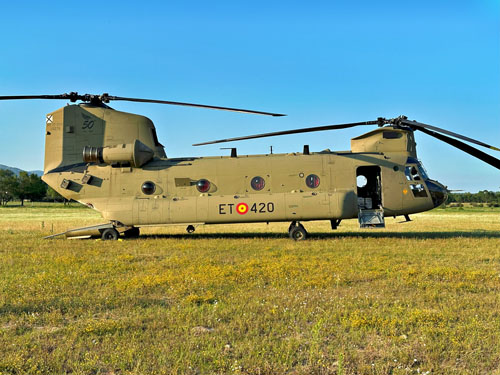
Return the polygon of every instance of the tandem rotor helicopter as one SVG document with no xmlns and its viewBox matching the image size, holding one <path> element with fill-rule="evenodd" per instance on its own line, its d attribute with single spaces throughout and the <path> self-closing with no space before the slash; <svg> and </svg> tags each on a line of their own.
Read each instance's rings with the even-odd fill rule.
<svg viewBox="0 0 500 375">
<path fill-rule="evenodd" d="M 409 214 L 426 211 L 441 205 L 447 198 L 447 187 L 429 177 L 417 157 L 414 132 L 418 130 L 453 146 L 500 170 L 500 161 L 461 140 L 495 150 L 499 149 L 479 141 L 433 126 L 409 120 L 404 116 L 390 119 L 380 118 L 370 121 L 295 129 L 199 143 L 194 146 L 300 133 L 342 129 L 373 124 L 379 128 L 351 139 L 351 150 L 311 152 L 305 144 L 301 152 L 282 154 L 238 155 L 236 148 L 231 148 L 231 155 L 224 157 L 167 158 L 164 147 L 159 143 L 153 122 L 144 116 L 117 111 L 106 105 L 111 101 L 127 101 L 176 105 L 272 116 L 285 116 L 275 113 L 189 103 L 99 95 L 71 93 L 58 95 L 14 96 L 0 96 L 0 100 L 27 99 L 61 99 L 80 103 L 65 106 L 47 115 L 43 180 L 65 198 L 78 201 L 100 212 L 107 223 L 89 227 L 73 229 L 63 233 L 66 237 L 99 236 L 105 240 L 139 236 L 139 227 L 170 224 L 184 224 L 190 234 L 198 224 L 266 222 L 290 222 L 289 235 L 293 240 L 304 240 L 308 234 L 301 222 L 315 220 L 329 220 L 333 230 L 345 219 L 358 219 L 361 227 L 383 227 L 386 216 L 403 216 L 409 221 Z"/>
</svg>

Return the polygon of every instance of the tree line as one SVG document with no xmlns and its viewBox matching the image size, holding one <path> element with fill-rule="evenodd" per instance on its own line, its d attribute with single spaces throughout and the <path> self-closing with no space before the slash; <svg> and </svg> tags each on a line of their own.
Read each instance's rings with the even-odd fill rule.
<svg viewBox="0 0 500 375">
<path fill-rule="evenodd" d="M 4 205 L 13 200 L 19 200 L 23 206 L 25 200 L 35 201 L 50 200 L 62 200 L 63 198 L 55 191 L 42 181 L 40 177 L 35 174 L 30 174 L 26 172 L 22 171 L 17 175 L 12 171 L 4 169 L 0 169 L 0 205 Z"/>
<path fill-rule="evenodd" d="M 467 192 L 461 193 L 449 193 L 447 203 L 476 203 L 485 204 L 496 207 L 500 206 L 500 192 L 496 192 L 485 190 L 483 190 L 476 193 L 471 193 Z"/>
</svg>

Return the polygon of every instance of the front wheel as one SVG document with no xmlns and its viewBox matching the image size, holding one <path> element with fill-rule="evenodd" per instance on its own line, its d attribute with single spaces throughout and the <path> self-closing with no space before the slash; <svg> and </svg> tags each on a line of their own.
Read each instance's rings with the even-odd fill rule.
<svg viewBox="0 0 500 375">
<path fill-rule="evenodd" d="M 114 228 L 108 228 L 103 231 L 101 237 L 102 240 L 118 240 L 119 236 L 119 232 Z"/>
</svg>

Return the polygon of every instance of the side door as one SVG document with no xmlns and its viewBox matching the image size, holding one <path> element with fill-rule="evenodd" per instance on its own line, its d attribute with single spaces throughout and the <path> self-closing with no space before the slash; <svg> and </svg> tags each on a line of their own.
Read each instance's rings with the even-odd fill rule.
<svg viewBox="0 0 500 375">
<path fill-rule="evenodd" d="M 384 182 L 382 186 L 382 196 L 384 209 L 389 216 L 392 212 L 396 212 L 401 210 L 403 206 L 403 197 L 405 189 L 406 183 L 402 172 L 398 166 L 398 170 L 394 170 L 393 168 L 382 168 L 382 179 Z"/>
</svg>

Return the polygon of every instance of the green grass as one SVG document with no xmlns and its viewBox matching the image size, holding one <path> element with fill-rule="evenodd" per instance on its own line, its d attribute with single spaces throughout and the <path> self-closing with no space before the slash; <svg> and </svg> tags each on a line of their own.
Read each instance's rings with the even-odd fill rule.
<svg viewBox="0 0 500 375">
<path fill-rule="evenodd" d="M 50 373 L 97 374 L 215 374 L 238 373 L 261 374 L 500 374 L 500 211 L 496 209 L 441 209 L 414 216 L 412 223 L 402 223 L 400 218 L 387 220 L 387 228 L 380 230 L 358 230 L 356 221 L 343 222 L 337 231 L 331 231 L 327 222 L 304 223 L 312 237 L 304 242 L 293 242 L 286 237 L 287 223 L 197 227 L 195 234 L 187 235 L 183 227 L 147 228 L 139 239 L 110 242 L 91 240 L 43 240 L 42 236 L 70 228 L 103 222 L 94 211 L 61 205 L 33 206 L 0 208 L 0 374 Z"/>
</svg>

